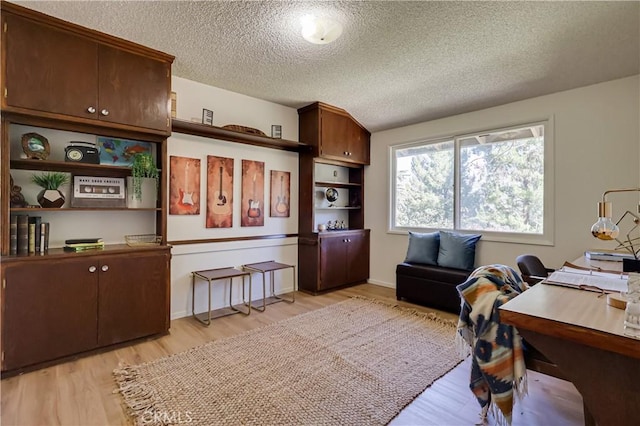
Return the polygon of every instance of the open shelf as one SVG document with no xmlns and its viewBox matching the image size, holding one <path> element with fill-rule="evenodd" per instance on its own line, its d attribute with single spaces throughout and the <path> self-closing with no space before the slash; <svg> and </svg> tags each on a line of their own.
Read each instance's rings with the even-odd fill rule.
<svg viewBox="0 0 640 426">
<path fill-rule="evenodd" d="M 361 206 L 340 206 L 336 207 L 316 207 L 316 210 L 354 210 L 361 209 Z"/>
<path fill-rule="evenodd" d="M 362 185 L 358 183 L 342 182 L 315 181 L 315 186 L 322 187 L 346 188 L 360 188 Z"/>
<path fill-rule="evenodd" d="M 208 125 L 181 120 L 172 119 L 172 131 L 174 132 L 234 142 L 269 148 L 298 152 L 310 149 L 309 145 L 295 141 L 283 139 L 278 139 L 265 136 L 250 134 Z"/>
<path fill-rule="evenodd" d="M 93 176 L 118 177 L 127 176 L 131 176 L 131 168 L 123 166 L 115 166 L 96 164 L 82 163 L 59 161 L 24 159 L 10 161 L 10 168 L 13 169 L 47 171 L 65 172 L 75 174 L 89 174 Z"/>
</svg>

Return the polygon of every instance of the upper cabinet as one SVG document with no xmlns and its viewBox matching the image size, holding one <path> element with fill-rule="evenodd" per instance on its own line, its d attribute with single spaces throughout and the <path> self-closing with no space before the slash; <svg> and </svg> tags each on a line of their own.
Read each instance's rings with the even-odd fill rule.
<svg viewBox="0 0 640 426">
<path fill-rule="evenodd" d="M 3 1 L 2 8 L 4 55 L 2 108 L 6 111 L 105 127 L 164 135 L 171 134 L 170 106 L 171 68 L 173 56 L 49 17 L 45 21 L 41 15 Z"/>
<path fill-rule="evenodd" d="M 316 102 L 298 110 L 300 124 L 299 128 L 300 140 L 314 147 L 314 155 L 319 157 L 346 162 L 366 165 L 370 164 L 369 150 L 370 144 L 370 132 L 363 127 L 344 110 L 320 102 Z"/>
</svg>

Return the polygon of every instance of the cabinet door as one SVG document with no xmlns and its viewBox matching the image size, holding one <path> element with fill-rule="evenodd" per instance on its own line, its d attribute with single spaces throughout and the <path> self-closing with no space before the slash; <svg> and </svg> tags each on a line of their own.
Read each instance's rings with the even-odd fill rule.
<svg viewBox="0 0 640 426">
<path fill-rule="evenodd" d="M 349 155 L 348 156 L 351 161 L 363 164 L 369 164 L 369 134 L 356 123 L 351 120 L 351 129 L 348 148 Z"/>
<path fill-rule="evenodd" d="M 104 256 L 101 261 L 98 300 L 98 342 L 100 346 L 112 344 L 167 331 L 169 322 L 168 315 L 168 269 L 169 255 L 165 252 L 152 252 L 127 255 Z"/>
<path fill-rule="evenodd" d="M 348 152 L 348 135 L 350 134 L 351 120 L 346 116 L 323 110 L 321 113 L 321 132 L 320 155 L 342 159 L 348 159 L 346 152 Z"/>
<path fill-rule="evenodd" d="M 170 71 L 168 63 L 163 62 L 125 51 L 106 46 L 100 46 L 99 53 L 99 80 L 98 84 L 99 102 L 99 116 L 101 121 L 105 121 L 170 132 L 170 111 L 169 107 L 170 87 Z"/>
<path fill-rule="evenodd" d="M 320 290 L 324 290 L 346 284 L 346 245 L 345 238 L 341 237 L 322 237 L 320 241 Z"/>
<path fill-rule="evenodd" d="M 97 284 L 98 276 L 97 259 L 78 259 L 47 261 L 31 261 L 18 265 L 6 267 L 4 277 L 6 281 L 3 297 L 2 343 L 4 354 L 3 370 L 10 370 L 96 348 L 97 340 Z M 94 272 L 90 272 L 94 266 Z"/>
<path fill-rule="evenodd" d="M 361 234 L 348 237 L 347 252 L 347 265 L 346 269 L 347 273 L 347 282 L 351 283 L 355 282 L 364 281 L 369 278 L 369 238 L 368 234 Z"/>
<path fill-rule="evenodd" d="M 96 84 L 98 72 L 97 44 L 86 39 L 29 20 L 6 12 L 4 18 L 7 28 L 4 43 L 6 47 L 5 61 L 6 73 L 4 85 L 7 91 L 5 102 L 9 106 L 86 118 L 97 118 L 97 112 L 89 113 L 89 107 L 97 108 L 97 91 Z"/>
</svg>

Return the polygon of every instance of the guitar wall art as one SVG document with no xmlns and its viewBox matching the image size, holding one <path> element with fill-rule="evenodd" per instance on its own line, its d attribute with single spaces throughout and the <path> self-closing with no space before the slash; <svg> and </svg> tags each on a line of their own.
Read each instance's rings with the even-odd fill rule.
<svg viewBox="0 0 640 426">
<path fill-rule="evenodd" d="M 200 215 L 200 182 L 201 160 L 199 159 L 175 156 L 170 156 L 170 165 L 169 214 L 174 215 Z"/>
<path fill-rule="evenodd" d="M 241 218 L 241 226 L 264 226 L 264 162 L 248 160 L 242 160 L 242 175 Z"/>
<path fill-rule="evenodd" d="M 214 156 L 207 156 L 207 199 L 206 228 L 231 228 L 233 221 L 233 189 L 234 159 Z"/>
<path fill-rule="evenodd" d="M 290 217 L 290 172 L 271 170 L 270 197 L 270 217 Z"/>
</svg>

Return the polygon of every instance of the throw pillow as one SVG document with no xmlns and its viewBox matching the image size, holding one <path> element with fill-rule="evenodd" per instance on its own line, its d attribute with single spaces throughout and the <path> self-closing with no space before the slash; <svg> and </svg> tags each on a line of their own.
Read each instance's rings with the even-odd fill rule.
<svg viewBox="0 0 640 426">
<path fill-rule="evenodd" d="M 440 242 L 437 263 L 440 266 L 471 271 L 474 269 L 476 245 L 481 236 L 477 234 L 462 234 L 445 231 L 440 231 Z"/>
<path fill-rule="evenodd" d="M 405 262 L 432 265 L 437 265 L 440 236 L 439 232 L 429 233 L 417 233 L 409 231 L 409 245 L 406 257 Z"/>
</svg>

